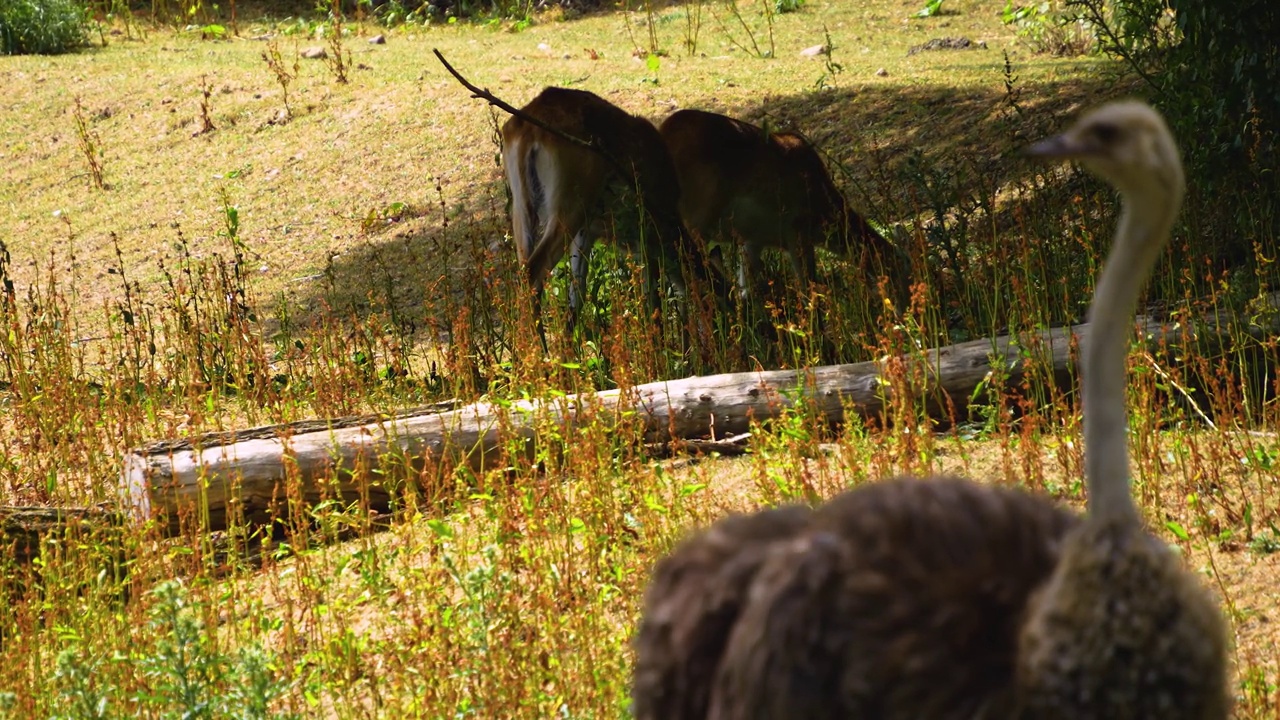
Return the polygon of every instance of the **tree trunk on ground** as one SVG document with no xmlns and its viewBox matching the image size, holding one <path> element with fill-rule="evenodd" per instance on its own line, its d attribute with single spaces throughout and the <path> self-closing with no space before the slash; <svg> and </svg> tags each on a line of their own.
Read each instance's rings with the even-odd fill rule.
<svg viewBox="0 0 1280 720">
<path fill-rule="evenodd" d="M 224 529 L 232 516 L 256 523 L 285 515 L 288 507 L 307 506 L 326 499 L 362 500 L 372 508 L 385 509 L 395 493 L 407 483 L 434 482 L 462 464 L 477 472 L 511 464 L 518 455 L 531 462 L 537 428 L 558 428 L 561 437 L 570 437 L 579 422 L 606 422 L 612 430 L 627 423 L 639 429 L 647 442 L 730 437 L 748 431 L 751 422 L 773 419 L 802 402 L 833 425 L 843 423 L 846 409 L 862 417 L 879 417 L 892 393 L 885 372 L 905 373 L 913 397 L 927 399 L 931 412 L 946 411 L 949 405 L 962 412 L 974 390 L 999 366 L 1007 384 L 1016 385 L 1027 371 L 1026 357 L 1035 356 L 1056 374 L 1068 373 L 1074 338 L 1087 337 L 1087 325 L 1030 334 L 1024 343 L 1010 337 L 964 342 L 891 363 L 867 362 L 796 370 L 735 373 L 650 383 L 631 388 L 543 401 L 501 405 L 479 403 L 446 412 L 417 410 L 386 418 L 373 416 L 265 427 L 178 441 L 160 441 L 127 453 L 122 478 L 130 507 L 138 518 L 160 514 L 172 533 L 186 520 L 197 520 L 204 529 Z"/>
<path fill-rule="evenodd" d="M 26 563 L 40 553 L 40 544 L 45 541 L 92 542 L 96 539 L 111 544 L 116 539 L 102 534 L 103 529 L 117 529 L 124 524 L 125 516 L 99 506 L 58 508 L 40 507 L 18 507 L 0 506 L 0 550 L 12 552 L 12 558 L 19 563 Z"/>
<path fill-rule="evenodd" d="M 776 418 L 801 403 L 834 426 L 844 422 L 846 409 L 860 417 L 880 417 L 895 391 L 905 391 L 937 417 L 963 417 L 971 395 L 983 383 L 1017 387 L 1031 367 L 1027 358 L 1037 358 L 1036 371 L 1069 388 L 1075 344 L 1088 339 L 1088 324 L 1033 333 L 966 342 L 884 362 L 868 362 L 795 370 L 734 373 L 649 383 L 628 389 L 505 404 L 478 403 L 457 409 L 421 408 L 391 416 L 372 415 L 297 423 L 155 443 L 128 452 L 121 477 L 128 508 L 138 519 L 159 516 L 170 534 L 192 520 L 203 530 L 225 529 L 231 517 L 258 523 L 287 516 L 289 509 L 305 508 L 327 499 L 361 502 L 371 509 L 385 511 L 396 495 L 410 486 L 428 495 L 462 465 L 476 473 L 534 459 L 540 430 L 570 439 L 579 423 L 605 423 L 611 432 L 625 426 L 638 429 L 646 443 L 664 443 L 683 440 L 722 440 L 748 431 L 751 423 Z M 1175 346 L 1184 341 L 1183 328 L 1143 320 L 1142 331 L 1148 347 Z M 1209 320 L 1211 336 L 1223 342 L 1228 331 L 1219 318 Z M 1235 328 L 1256 335 L 1259 327 Z"/>
</svg>

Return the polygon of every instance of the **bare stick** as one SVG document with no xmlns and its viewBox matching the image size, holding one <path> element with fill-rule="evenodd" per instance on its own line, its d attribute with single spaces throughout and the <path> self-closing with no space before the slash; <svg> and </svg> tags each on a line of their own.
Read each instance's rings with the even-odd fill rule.
<svg viewBox="0 0 1280 720">
<path fill-rule="evenodd" d="M 438 49 L 432 49 L 435 55 L 449 72 L 471 93 L 473 98 L 482 99 L 520 119 L 577 145 L 600 155 L 620 170 L 624 168 L 623 164 L 609 154 L 594 141 L 582 139 L 541 121 L 495 96 L 489 91 L 472 84 L 449 63 Z"/>
</svg>

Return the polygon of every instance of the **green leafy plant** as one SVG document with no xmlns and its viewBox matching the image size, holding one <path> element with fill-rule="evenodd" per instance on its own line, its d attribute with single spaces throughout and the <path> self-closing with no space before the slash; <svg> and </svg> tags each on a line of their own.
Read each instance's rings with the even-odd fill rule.
<svg viewBox="0 0 1280 720">
<path fill-rule="evenodd" d="M 659 77 L 658 73 L 661 66 L 661 60 L 660 56 L 654 53 L 649 53 L 646 57 L 645 62 L 646 68 L 649 72 L 649 76 L 643 80 L 654 85 L 659 85 Z"/>
<path fill-rule="evenodd" d="M 77 0 L 0 0 L 0 55 L 35 54 L 55 54 L 73 51 L 85 45 L 88 37 L 89 19 L 85 5 Z"/>
<path fill-rule="evenodd" d="M 942 13 L 943 0 L 928 0 L 925 7 L 913 14 L 913 17 L 921 18 L 932 17 Z"/>
<path fill-rule="evenodd" d="M 815 82 L 815 89 L 821 90 L 831 87 L 831 81 L 844 70 L 844 66 L 834 60 L 834 54 L 836 47 L 833 42 L 828 28 L 824 24 L 824 50 L 822 54 L 824 66 L 824 71 Z"/>
<path fill-rule="evenodd" d="M 1097 48 L 1097 38 L 1093 23 L 1081 14 L 1070 9 L 1069 4 L 1064 5 L 1056 0 L 1047 0 L 1026 5 L 1015 5 L 1013 0 L 1007 0 L 1000 16 L 1003 23 L 1014 26 L 1017 34 L 1036 52 L 1043 52 L 1058 56 L 1081 55 Z"/>
<path fill-rule="evenodd" d="M 361 221 L 361 230 L 366 233 L 377 232 L 403 220 L 410 211 L 409 206 L 402 202 L 395 201 L 382 207 L 371 208 Z"/>
<path fill-rule="evenodd" d="M 1280 533 L 1273 529 L 1257 533 L 1249 544 L 1250 551 L 1258 555 L 1269 555 L 1280 551 Z"/>
</svg>

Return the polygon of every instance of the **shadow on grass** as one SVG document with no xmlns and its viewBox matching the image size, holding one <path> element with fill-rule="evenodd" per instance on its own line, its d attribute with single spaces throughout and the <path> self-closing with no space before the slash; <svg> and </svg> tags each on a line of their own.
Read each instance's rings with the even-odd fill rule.
<svg viewBox="0 0 1280 720">
<path fill-rule="evenodd" d="M 883 224 L 903 222 L 924 210 L 921 198 L 912 194 L 922 179 L 941 170 L 963 168 L 973 181 L 997 187 L 1043 170 L 1019 156 L 1021 147 L 1065 126 L 1080 106 L 1125 93 L 1109 78 L 1077 78 L 1053 85 L 1026 85 L 1011 95 L 1001 85 L 1001 76 L 993 76 L 990 90 L 936 86 L 891 86 L 812 92 L 766 97 L 756 105 L 725 109 L 727 114 L 771 127 L 799 129 L 819 147 L 853 205 Z M 457 272 L 457 249 L 477 240 L 491 242 L 507 231 L 506 194 L 498 182 L 478 196 L 433 198 L 440 206 L 419 209 L 429 222 L 406 233 L 393 228 L 371 234 L 365 247 L 333 259 L 331 292 L 340 299 L 364 299 L 372 290 L 415 305 L 413 290 L 436 285 L 435 275 Z M 391 293 L 374 287 L 379 278 L 395 285 Z"/>
</svg>

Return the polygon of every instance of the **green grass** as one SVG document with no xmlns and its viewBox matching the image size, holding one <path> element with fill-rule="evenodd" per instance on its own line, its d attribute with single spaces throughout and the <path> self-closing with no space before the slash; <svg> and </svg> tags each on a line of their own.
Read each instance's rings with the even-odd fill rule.
<svg viewBox="0 0 1280 720">
<path fill-rule="evenodd" d="M 379 28 L 349 23 L 343 41 L 355 64 L 345 85 L 323 61 L 300 60 L 285 119 L 281 84 L 261 57 L 270 31 L 288 70 L 296 47 L 326 45 L 306 19 L 266 19 L 240 8 L 239 37 L 222 41 L 159 28 L 72 56 L 7 58 L 0 67 L 0 238 L 7 248 L 0 277 L 12 290 L 0 304 L 0 504 L 79 505 L 115 499 L 121 454 L 149 440 L 416 405 L 437 400 L 544 398 L 683 375 L 909 355 L 938 344 L 1080 319 L 1114 218 L 1115 198 L 1074 172 L 1031 166 L 1015 152 L 1098 99 L 1139 89 L 1103 58 L 1034 56 L 1000 20 L 1001 2 L 948 2 L 939 16 L 908 19 L 924 2 L 808 3 L 773 20 L 773 58 L 761 59 L 723 4 L 707 5 L 695 55 L 685 53 L 687 5 L 644 12 L 555 20 Z M 244 527 L 213 540 L 195 531 L 174 542 L 152 527 L 75 534 L 43 545 L 38 561 L 22 567 L 0 555 L 0 707 L 11 716 L 266 717 L 626 717 L 631 634 L 650 567 L 684 533 L 729 511 L 821 497 L 898 472 L 953 472 L 1038 489 L 1080 506 L 1080 419 L 1072 397 L 1033 377 L 1023 388 L 982 390 L 944 426 L 927 419 L 929 398 L 902 392 L 881 421 L 829 431 L 804 407 L 754 434 L 749 457 L 690 462 L 652 458 L 639 438 L 590 421 L 569 440 L 544 424 L 540 470 L 523 461 L 480 474 L 446 468 L 424 474 L 375 533 L 361 504 L 328 503 L 286 519 L 260 565 L 225 555 Z M 882 314 L 845 259 L 825 256 L 816 298 L 800 298 L 777 267 L 776 342 L 759 337 L 731 315 L 707 343 L 652 332 L 633 275 L 601 252 L 592 290 L 611 300 L 576 341 L 553 337 L 544 355 L 515 278 L 494 129 L 505 119 L 468 97 L 429 54 L 437 46 L 472 81 L 519 105 L 548 83 L 586 88 L 656 121 L 677 107 L 701 107 L 804 131 L 825 151 L 853 205 L 887 228 L 899 228 L 916 273 L 916 302 L 904 316 Z M 1131 402 L 1137 488 L 1146 516 L 1222 596 L 1235 632 L 1241 718 L 1275 717 L 1280 639 L 1272 622 L 1277 574 L 1276 412 L 1268 384 L 1275 351 L 1238 334 L 1224 351 L 1196 345 L 1177 362 L 1135 353 Z M 1265 264 L 1250 283 L 1202 264 L 1183 229 L 1150 294 L 1186 317 L 1239 306 L 1274 280 Z M 939 36 L 969 36 L 987 49 L 907 54 L 908 48 Z M 830 34 L 841 71 L 798 55 Z M 759 48 L 768 40 L 756 6 L 739 5 Z M 920 379 L 892 364 L 886 381 L 904 390 Z M 548 308 L 552 328 L 564 310 L 562 279 Z M 666 53 L 655 64 L 632 55 L 652 41 Z M 105 189 L 94 185 L 88 158 L 99 157 Z M 1240 368 L 1265 373 L 1243 383 Z"/>
</svg>

